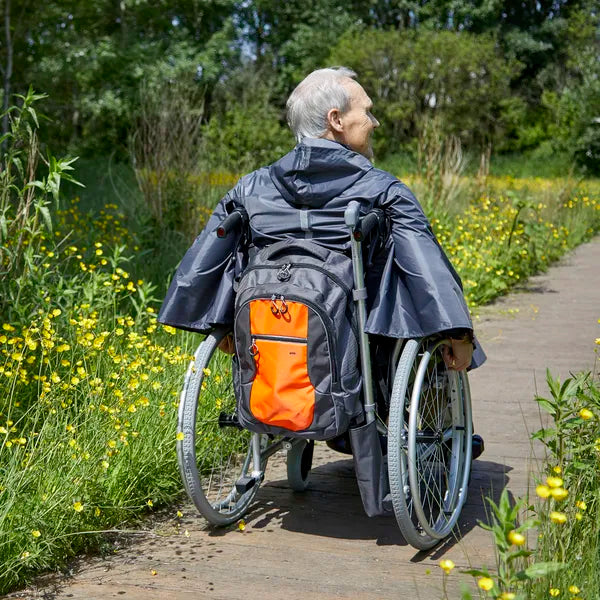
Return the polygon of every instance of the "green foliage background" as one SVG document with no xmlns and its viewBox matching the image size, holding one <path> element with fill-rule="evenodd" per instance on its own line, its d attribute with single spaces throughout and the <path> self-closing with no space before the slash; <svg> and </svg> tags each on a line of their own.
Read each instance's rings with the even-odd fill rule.
<svg viewBox="0 0 600 600">
<path fill-rule="evenodd" d="M 442 118 L 446 133 L 457 135 L 476 154 L 490 143 L 495 153 L 542 149 L 546 157 L 560 151 L 589 172 L 600 171 L 600 107 L 599 10 L 593 0 L 528 1 L 435 0 L 424 3 L 402 0 L 345 1 L 337 0 L 250 0 L 242 3 L 234 0 L 101 0 L 92 3 L 81 0 L 7 0 L 10 35 L 0 36 L 0 59 L 7 92 L 24 94 L 30 85 L 49 94 L 42 139 L 52 139 L 56 151 L 90 156 L 115 152 L 120 159 L 129 158 L 129 138 L 137 130 L 144 96 L 159 94 L 172 85 L 186 86 L 201 96 L 208 162 L 241 172 L 277 157 L 294 142 L 286 130 L 284 108 L 289 92 L 311 69 L 341 63 L 355 68 L 375 102 L 375 110 L 384 124 L 377 143 L 378 157 L 413 150 L 422 118 Z"/>
</svg>

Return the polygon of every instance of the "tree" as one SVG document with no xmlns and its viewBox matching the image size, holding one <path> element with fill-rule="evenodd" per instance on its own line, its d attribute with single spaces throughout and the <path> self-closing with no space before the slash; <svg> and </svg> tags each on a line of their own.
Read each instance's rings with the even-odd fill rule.
<svg viewBox="0 0 600 600">
<path fill-rule="evenodd" d="M 552 73 L 558 85 L 546 90 L 541 98 L 548 113 L 548 132 L 554 148 L 570 154 L 579 165 L 596 175 L 600 173 L 600 15 L 590 7 L 574 13 L 569 22 L 569 33 L 571 41 L 566 61 Z"/>
<path fill-rule="evenodd" d="M 417 136 L 419 124 L 423 118 L 436 116 L 442 120 L 445 133 L 458 135 L 463 142 L 481 144 L 494 137 L 501 124 L 501 102 L 510 96 L 509 84 L 511 73 L 518 66 L 509 63 L 498 53 L 492 37 L 465 33 L 426 31 L 410 32 L 365 30 L 359 33 L 350 33 L 342 39 L 331 55 L 330 62 L 346 65 L 354 69 L 375 102 L 374 112 L 383 125 L 381 129 L 386 137 L 378 140 L 378 151 L 393 150 Z"/>
<path fill-rule="evenodd" d="M 252 0 L 243 4 L 239 12 L 240 31 L 258 68 L 270 68 L 277 74 L 274 81 L 275 91 L 274 101 L 282 107 L 290 91 L 308 72 L 322 65 L 341 36 L 350 28 L 361 23 L 360 18 L 351 11 L 343 0 L 290 0 L 283 2 L 276 0 Z"/>
<path fill-rule="evenodd" d="M 229 19 L 235 0 L 182 0 L 175 3 L 170 0 L 98 0 L 94 2 L 83 0 L 50 0 L 44 3 L 35 2 L 36 19 L 24 19 L 14 33 L 14 91 L 21 91 L 33 82 L 37 89 L 47 90 L 50 95 L 45 111 L 54 119 L 45 126 L 51 130 L 43 136 L 51 137 L 57 146 L 74 145 L 91 152 L 108 152 L 116 148 L 126 152 L 128 130 L 135 118 L 141 84 L 161 87 L 173 79 L 187 80 L 192 85 L 201 86 L 208 95 L 229 60 L 236 60 L 235 31 Z"/>
</svg>

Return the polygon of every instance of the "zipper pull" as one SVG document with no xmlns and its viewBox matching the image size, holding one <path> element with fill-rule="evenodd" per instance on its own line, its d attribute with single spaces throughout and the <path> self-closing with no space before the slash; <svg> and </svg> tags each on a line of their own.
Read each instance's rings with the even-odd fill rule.
<svg viewBox="0 0 600 600">
<path fill-rule="evenodd" d="M 281 308 L 279 309 L 282 315 L 286 314 L 288 311 L 288 306 L 285 301 L 285 299 L 283 295 L 281 295 L 280 298 L 281 304 Z"/>
<path fill-rule="evenodd" d="M 259 353 L 259 351 L 255 341 L 255 338 L 252 338 L 252 343 L 250 347 L 249 348 L 249 352 L 252 357 L 256 357 Z"/>
<path fill-rule="evenodd" d="M 277 274 L 277 277 L 279 281 L 284 282 L 289 280 L 291 275 L 290 273 L 290 269 L 292 265 L 291 263 L 285 263 L 279 270 Z"/>
<path fill-rule="evenodd" d="M 274 293 L 271 298 L 271 311 L 274 316 L 278 315 L 280 311 L 278 307 L 276 301 L 277 301 L 277 297 Z"/>
</svg>

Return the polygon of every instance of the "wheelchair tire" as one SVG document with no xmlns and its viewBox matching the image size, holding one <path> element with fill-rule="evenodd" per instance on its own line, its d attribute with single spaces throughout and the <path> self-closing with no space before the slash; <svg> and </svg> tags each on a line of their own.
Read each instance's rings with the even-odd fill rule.
<svg viewBox="0 0 600 600">
<path fill-rule="evenodd" d="M 407 542 L 419 550 L 429 549 L 450 534 L 457 522 L 467 496 L 471 462 L 472 421 L 470 392 L 466 373 L 447 370 L 442 357 L 443 341 L 425 340 L 406 341 L 397 369 L 391 397 L 388 427 L 388 470 L 393 507 L 400 530 Z"/>
<path fill-rule="evenodd" d="M 314 440 L 295 440 L 287 454 L 287 478 L 291 489 L 297 492 L 304 492 L 307 488 L 309 484 L 314 448 Z"/>
<path fill-rule="evenodd" d="M 236 404 L 232 379 L 232 357 L 216 348 L 229 331 L 225 328 L 219 328 L 210 333 L 199 346 L 187 371 L 180 399 L 178 418 L 178 432 L 183 434 L 183 439 L 177 441 L 177 453 L 180 472 L 188 495 L 200 513 L 212 524 L 220 526 L 228 525 L 239 519 L 247 510 L 259 489 L 260 480 L 246 491 L 240 493 L 235 485 L 241 477 L 252 474 L 253 470 L 264 471 L 266 459 L 261 460 L 261 465 L 257 468 L 253 465 L 252 434 L 229 420 L 227 425 L 223 426 L 223 415 L 235 416 Z M 266 442 L 266 436 L 261 436 L 261 448 Z"/>
</svg>

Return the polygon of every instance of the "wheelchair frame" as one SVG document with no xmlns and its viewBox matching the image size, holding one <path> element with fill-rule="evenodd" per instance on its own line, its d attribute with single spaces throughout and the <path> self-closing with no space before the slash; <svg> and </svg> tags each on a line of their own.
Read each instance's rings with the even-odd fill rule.
<svg viewBox="0 0 600 600">
<path fill-rule="evenodd" d="M 447 370 L 442 358 L 442 347 L 450 341 L 438 337 L 396 341 L 392 357 L 392 386 L 387 424 L 378 418 L 368 336 L 365 332 L 366 316 L 366 296 L 361 243 L 373 228 L 383 226 L 382 212 L 375 209 L 360 219 L 359 202 L 350 202 L 345 212 L 345 221 L 350 233 L 355 288 L 353 294 L 357 307 L 364 412 L 366 423 L 377 421 L 377 428 L 388 437 L 387 465 L 392 505 L 400 529 L 407 542 L 421 550 L 430 548 L 449 535 L 456 524 L 466 499 L 470 474 L 472 424 L 470 392 L 466 373 Z M 243 516 L 253 501 L 263 479 L 268 458 L 280 450 L 286 451 L 288 481 L 294 491 L 304 491 L 308 484 L 314 442 L 247 432 L 237 423 L 235 401 L 226 368 L 213 378 L 213 387 L 223 383 L 223 392 L 214 399 L 212 420 L 197 421 L 199 401 L 212 374 L 210 366 L 219 343 L 229 333 L 230 327 L 219 327 L 212 331 L 199 346 L 186 374 L 179 405 L 178 431 L 183 433 L 183 439 L 177 441 L 178 462 L 186 491 L 200 513 L 214 526 L 229 525 Z M 209 475 L 198 470 L 197 441 L 199 431 L 215 440 L 211 452 L 215 458 Z M 238 208 L 224 220 L 216 232 L 221 238 L 240 225 L 246 226 L 245 212 Z M 229 475 L 230 467 L 240 471 L 238 475 Z M 221 442 L 224 454 L 219 458 Z M 248 445 L 245 456 L 242 447 Z"/>
</svg>

